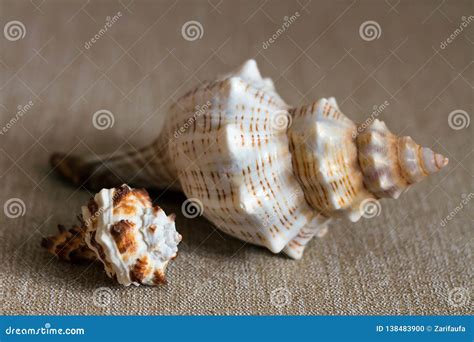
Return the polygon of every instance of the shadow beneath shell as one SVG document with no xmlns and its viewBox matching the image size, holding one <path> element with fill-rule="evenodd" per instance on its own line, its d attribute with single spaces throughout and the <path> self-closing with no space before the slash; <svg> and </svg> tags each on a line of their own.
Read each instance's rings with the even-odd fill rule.
<svg viewBox="0 0 474 342">
<path fill-rule="evenodd" d="M 257 253 L 269 256 L 276 256 L 264 247 L 256 246 L 242 241 L 227 234 L 218 229 L 213 223 L 207 220 L 204 216 L 200 216 L 193 218 L 188 218 L 182 214 L 182 206 L 187 198 L 183 193 L 174 191 L 149 190 L 150 197 L 153 199 L 154 204 L 158 204 L 166 213 L 167 215 L 176 214 L 176 229 L 182 235 L 183 239 L 179 247 L 179 251 L 193 254 L 195 256 L 216 257 L 220 259 L 224 258 L 245 258 L 250 254 L 255 254 Z M 281 253 L 277 255 L 285 259 L 289 259 Z"/>
</svg>

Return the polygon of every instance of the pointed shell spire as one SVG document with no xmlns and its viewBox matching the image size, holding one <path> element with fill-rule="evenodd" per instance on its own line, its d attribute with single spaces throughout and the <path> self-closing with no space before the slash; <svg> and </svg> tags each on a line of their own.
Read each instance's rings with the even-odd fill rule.
<svg viewBox="0 0 474 342">
<path fill-rule="evenodd" d="M 409 137 L 398 137 L 390 132 L 382 121 L 376 119 L 357 136 L 357 126 L 341 112 L 334 98 L 324 98 L 310 105 L 297 108 L 291 110 L 293 121 L 288 130 L 294 173 L 304 191 L 306 201 L 316 211 L 326 217 L 345 217 L 353 221 L 359 220 L 362 214 L 360 206 L 365 199 L 389 197 L 396 198 L 410 185 L 420 181 L 430 174 L 438 171 L 448 163 L 448 159 L 427 148 L 419 146 Z"/>
<path fill-rule="evenodd" d="M 383 122 L 376 119 L 373 123 L 357 136 L 357 141 L 359 161 L 364 177 L 364 183 L 368 190 L 378 198 L 388 197 L 393 198 L 398 198 L 401 193 L 410 185 L 420 181 L 430 174 L 438 171 L 448 164 L 448 159 L 439 154 L 433 152 L 430 148 L 422 147 L 415 143 L 411 137 L 406 136 L 402 137 L 398 137 L 391 133 Z"/>
</svg>

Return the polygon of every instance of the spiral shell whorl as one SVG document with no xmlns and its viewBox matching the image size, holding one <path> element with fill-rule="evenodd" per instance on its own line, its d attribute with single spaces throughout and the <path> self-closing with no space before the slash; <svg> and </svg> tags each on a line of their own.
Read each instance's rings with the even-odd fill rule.
<svg viewBox="0 0 474 342">
<path fill-rule="evenodd" d="M 398 159 L 402 173 L 407 180 L 407 182 L 411 184 L 420 181 L 430 174 L 438 171 L 442 168 L 447 165 L 449 160 L 445 157 L 432 151 L 430 148 L 422 147 L 414 142 L 411 137 L 400 137 L 397 142 L 398 144 Z"/>
<path fill-rule="evenodd" d="M 312 105 L 298 108 L 292 110 L 293 122 L 288 132 L 293 163 L 293 171 L 304 191 L 306 200 L 315 211 L 327 217 L 344 217 L 356 222 L 361 216 L 359 205 L 363 200 L 372 196 L 365 188 L 363 182 L 363 175 L 359 166 L 357 148 L 353 134 L 357 126 L 340 111 L 334 98 L 327 99 L 323 98 Z"/>
<path fill-rule="evenodd" d="M 398 137 L 390 132 L 384 122 L 376 119 L 356 137 L 357 126 L 340 111 L 335 100 L 323 98 L 312 105 L 292 109 L 293 120 L 292 125 L 288 130 L 294 173 L 304 191 L 306 201 L 317 213 L 327 217 L 345 217 L 353 221 L 359 220 L 362 215 L 361 204 L 364 200 L 374 200 L 380 198 L 397 198 L 410 185 L 420 181 L 430 174 L 439 170 L 448 163 L 447 158 L 435 153 L 431 149 L 419 146 L 409 137 Z"/>
<path fill-rule="evenodd" d="M 386 197 L 397 198 L 408 185 L 406 179 L 402 176 L 398 159 L 398 147 L 397 142 L 398 138 L 389 131 L 384 122 L 376 120 L 357 136 L 357 141 L 359 162 L 364 175 L 364 183 L 367 189 L 378 198 Z"/>
<path fill-rule="evenodd" d="M 358 135 L 357 141 L 359 161 L 364 177 L 364 183 L 367 189 L 378 198 L 398 198 L 401 193 L 410 185 L 420 181 L 430 174 L 439 170 L 448 163 L 448 159 L 434 152 L 428 148 L 419 146 L 409 137 L 398 137 L 391 133 L 382 121 L 376 120 Z"/>
</svg>

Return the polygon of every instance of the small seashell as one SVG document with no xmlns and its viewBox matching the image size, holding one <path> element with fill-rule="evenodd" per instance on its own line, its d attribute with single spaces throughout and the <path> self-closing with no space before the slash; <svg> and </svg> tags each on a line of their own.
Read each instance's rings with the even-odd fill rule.
<svg viewBox="0 0 474 342">
<path fill-rule="evenodd" d="M 52 253 L 65 260 L 88 260 L 99 259 L 102 263 L 108 276 L 116 279 L 121 284 L 127 286 L 134 284 L 156 285 L 165 282 L 165 270 L 170 260 L 177 256 L 177 246 L 181 240 L 181 235 L 175 231 L 174 215 L 167 216 L 162 209 L 156 206 L 154 208 L 146 190 L 133 189 L 126 185 L 117 188 L 103 189 L 90 200 L 87 205 L 82 207 L 82 228 L 76 227 L 69 231 L 62 229 L 58 235 L 44 239 L 42 244 Z"/>
<path fill-rule="evenodd" d="M 313 236 L 324 236 L 332 218 L 345 218 L 356 222 L 362 215 L 361 206 L 368 201 L 376 201 L 382 198 L 396 198 L 411 185 L 446 166 L 448 159 L 416 144 L 410 137 L 397 137 L 388 130 L 383 122 L 375 120 L 362 130 L 341 112 L 334 98 L 323 98 L 309 105 L 297 107 L 290 106 L 278 95 L 271 79 L 261 77 L 255 60 L 249 60 L 237 71 L 203 84 L 185 94 L 172 106 L 164 130 L 151 145 L 140 150 L 96 158 L 81 158 L 56 154 L 52 158 L 52 164 L 62 175 L 76 183 L 90 187 L 117 186 L 119 179 L 130 180 L 140 186 L 182 190 L 188 198 L 197 199 L 202 205 L 203 215 L 224 232 L 247 242 L 266 247 L 274 253 L 283 252 L 295 259 L 301 258 L 305 247 Z"/>
</svg>

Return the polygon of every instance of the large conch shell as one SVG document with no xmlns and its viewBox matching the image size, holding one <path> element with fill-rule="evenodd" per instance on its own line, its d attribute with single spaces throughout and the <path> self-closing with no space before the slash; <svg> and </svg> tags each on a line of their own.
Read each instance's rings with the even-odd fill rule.
<svg viewBox="0 0 474 342">
<path fill-rule="evenodd" d="M 126 286 L 133 284 L 157 285 L 165 282 L 165 270 L 170 260 L 176 257 L 178 244 L 181 240 L 181 235 L 175 231 L 174 215 L 167 216 L 161 208 L 153 205 L 146 190 L 132 189 L 125 184 L 118 188 L 103 189 L 90 200 L 87 205 L 82 207 L 81 226 L 75 226 L 67 232 L 61 225 L 59 234 L 43 239 L 42 245 L 61 259 L 72 261 L 91 261 L 98 258 L 102 263 L 108 276 L 115 279 L 121 284 Z"/>
<path fill-rule="evenodd" d="M 295 259 L 300 258 L 307 243 L 314 235 L 323 236 L 332 217 L 344 217 L 356 222 L 364 212 L 364 204 L 382 198 L 396 198 L 409 186 L 445 166 L 449 160 L 430 149 L 418 146 L 410 137 L 398 137 L 390 132 L 382 121 L 375 120 L 366 127 L 359 126 L 342 114 L 334 98 L 323 98 L 307 106 L 293 107 L 286 104 L 276 92 L 272 80 L 260 76 L 255 60 L 248 60 L 238 71 L 199 86 L 182 97 L 171 107 L 171 114 L 161 135 L 151 145 L 140 150 L 90 159 L 54 154 L 51 163 L 60 173 L 76 183 L 95 188 L 129 182 L 142 186 L 182 190 L 188 198 L 202 205 L 203 215 L 223 231 L 242 240 L 266 247 L 274 253 L 283 252 Z"/>
</svg>

